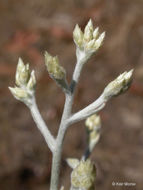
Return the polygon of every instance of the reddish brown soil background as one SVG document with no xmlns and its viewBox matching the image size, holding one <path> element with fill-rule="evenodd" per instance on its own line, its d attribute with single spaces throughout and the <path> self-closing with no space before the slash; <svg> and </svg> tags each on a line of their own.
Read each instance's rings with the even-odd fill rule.
<svg viewBox="0 0 143 190">
<path fill-rule="evenodd" d="M 100 112 L 102 119 L 102 136 L 91 157 L 96 163 L 97 169 L 96 190 L 143 190 L 143 85 L 143 0 L 138 0 L 134 1 L 130 0 L 67 0 L 19 0 L 1 0 L 0 3 L 0 190 L 47 190 L 49 185 L 51 161 L 51 154 L 35 125 L 26 106 L 15 100 L 6 87 L 14 85 L 14 75 L 17 62 L 19 55 L 23 58 L 25 62 L 30 62 L 30 66 L 35 69 L 37 78 L 37 101 L 42 114 L 53 134 L 56 135 L 63 107 L 64 97 L 61 91 L 49 77 L 44 65 L 43 54 L 46 49 L 54 55 L 58 54 L 61 62 L 67 71 L 68 78 L 70 81 L 75 63 L 75 48 L 72 38 L 72 30 L 77 22 L 83 28 L 90 17 L 93 18 L 95 25 L 100 26 L 101 31 L 105 30 L 107 35 L 103 46 L 93 58 L 85 65 L 78 88 L 73 111 L 77 111 L 87 105 L 100 95 L 106 84 L 122 72 L 134 68 L 134 80 L 131 88 L 127 93 L 117 98 L 111 100 L 107 105 L 105 109 Z M 70 170 L 65 162 L 65 158 L 70 157 L 76 157 L 80 158 L 84 150 L 85 144 L 85 135 L 84 122 L 80 122 L 69 129 L 65 140 L 63 154 L 61 178 L 61 183 L 68 189 L 70 182 L 69 178 Z M 136 183 L 135 187 L 123 187 L 112 186 L 112 181 L 119 182 L 129 182 Z"/>
</svg>

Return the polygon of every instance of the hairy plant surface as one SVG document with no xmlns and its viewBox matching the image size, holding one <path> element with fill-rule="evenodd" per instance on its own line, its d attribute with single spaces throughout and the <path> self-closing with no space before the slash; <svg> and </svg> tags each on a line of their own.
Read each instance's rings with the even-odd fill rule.
<svg viewBox="0 0 143 190">
<path fill-rule="evenodd" d="M 57 56 L 54 57 L 47 52 L 45 54 L 45 64 L 47 69 L 50 76 L 57 84 L 63 91 L 65 95 L 65 101 L 64 108 L 57 136 L 55 137 L 52 135 L 48 127 L 44 121 L 41 115 L 37 106 L 35 95 L 36 80 L 35 76 L 34 71 L 30 72 L 29 64 L 24 64 L 21 58 L 19 59 L 16 72 L 15 81 L 16 85 L 14 88 L 10 87 L 9 88 L 14 97 L 18 100 L 22 101 L 30 110 L 32 116 L 38 128 L 45 139 L 46 142 L 53 155 L 51 177 L 50 190 L 58 190 L 61 160 L 63 145 L 65 134 L 70 125 L 79 121 L 87 118 L 86 122 L 87 140 L 87 146 L 85 152 L 81 157 L 81 159 L 69 158 L 68 157 L 67 162 L 73 170 L 71 174 L 71 190 L 93 190 L 96 176 L 96 169 L 94 164 L 89 157 L 93 150 L 100 137 L 101 120 L 99 115 L 96 114 L 102 109 L 111 98 L 117 96 L 122 93 L 126 91 L 129 87 L 131 83 L 132 79 L 132 74 L 133 70 L 125 72 L 120 75 L 114 80 L 107 85 L 99 97 L 95 101 L 84 108 L 75 113 L 72 113 L 72 109 L 73 103 L 76 87 L 79 81 L 80 76 L 82 69 L 85 65 L 91 56 L 100 48 L 103 42 L 105 36 L 105 32 L 100 34 L 98 27 L 94 29 L 93 24 L 91 18 L 85 28 L 83 32 L 78 25 L 76 25 L 73 34 L 73 38 L 76 45 L 76 56 L 77 62 L 73 73 L 72 80 L 70 83 L 67 82 L 65 69 L 61 65 Z M 61 187 L 62 190 L 65 187 Z"/>
</svg>

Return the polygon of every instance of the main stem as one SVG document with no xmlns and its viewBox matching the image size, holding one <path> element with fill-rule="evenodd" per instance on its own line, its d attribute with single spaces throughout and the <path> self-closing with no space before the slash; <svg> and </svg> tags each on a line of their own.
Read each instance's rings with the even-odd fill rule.
<svg viewBox="0 0 143 190">
<path fill-rule="evenodd" d="M 57 190 L 58 188 L 59 180 L 60 168 L 61 162 L 61 158 L 63 143 L 64 138 L 66 130 L 68 126 L 68 125 L 67 121 L 69 117 L 71 112 L 72 97 L 73 96 L 68 94 L 67 93 L 66 98 L 63 114 L 59 130 L 58 135 L 56 141 L 56 145 L 55 150 L 53 154 L 52 165 L 51 177 L 50 190 Z"/>
<path fill-rule="evenodd" d="M 68 120 L 71 114 L 73 101 L 76 84 L 78 83 L 79 78 L 82 68 L 83 65 L 79 62 L 77 62 L 73 75 L 73 77 L 70 88 L 71 91 L 68 93 L 66 93 L 66 97 L 64 109 L 62 117 L 61 122 L 58 133 L 56 140 L 56 145 L 55 150 L 53 154 L 52 165 L 51 177 L 50 190 L 58 190 L 59 178 L 60 171 L 61 159 L 62 150 L 63 146 L 63 142 L 65 134 L 66 131 L 69 125 L 69 124 Z"/>
</svg>

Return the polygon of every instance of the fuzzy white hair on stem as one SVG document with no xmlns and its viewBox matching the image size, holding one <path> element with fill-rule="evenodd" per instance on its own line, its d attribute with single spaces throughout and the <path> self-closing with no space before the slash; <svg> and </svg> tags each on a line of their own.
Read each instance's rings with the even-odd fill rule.
<svg viewBox="0 0 143 190">
<path fill-rule="evenodd" d="M 125 72 L 118 77 L 107 85 L 103 92 L 99 97 L 90 104 L 76 113 L 72 113 L 72 108 L 76 87 L 78 84 L 81 73 L 83 67 L 87 62 L 90 57 L 102 46 L 105 36 L 105 32 L 100 34 L 98 27 L 94 29 L 91 18 L 85 27 L 84 32 L 80 29 L 79 25 L 77 24 L 73 32 L 73 39 L 75 43 L 76 47 L 76 57 L 77 59 L 71 82 L 68 84 L 66 77 L 66 72 L 64 68 L 59 64 L 59 60 L 57 56 L 54 57 L 47 52 L 45 54 L 45 63 L 50 76 L 63 91 L 65 95 L 65 102 L 62 116 L 58 132 L 56 137 L 53 137 L 47 125 L 43 119 L 38 108 L 35 95 L 36 79 L 34 71 L 30 73 L 29 64 L 25 65 L 21 58 L 19 58 L 16 72 L 15 79 L 16 87 L 9 87 L 10 91 L 16 99 L 22 101 L 30 110 L 32 116 L 37 126 L 44 138 L 47 144 L 53 155 L 52 162 L 52 166 L 50 186 L 50 190 L 58 190 L 61 161 L 63 145 L 65 134 L 69 126 L 81 120 L 88 118 L 86 124 L 88 128 L 88 148 L 86 154 L 81 157 L 81 160 L 74 158 L 67 159 L 67 162 L 73 170 L 71 176 L 71 190 L 79 190 L 83 189 L 86 190 L 90 190 L 94 189 L 94 183 L 96 171 L 94 164 L 89 160 L 89 155 L 90 155 L 99 139 L 100 135 L 99 131 L 100 125 L 100 120 L 99 116 L 93 115 L 100 111 L 112 97 L 114 97 L 126 91 L 130 87 L 132 80 L 132 76 L 133 70 Z M 60 190 L 64 190 L 63 185 Z M 85 181 L 85 176 L 88 178 Z"/>
</svg>

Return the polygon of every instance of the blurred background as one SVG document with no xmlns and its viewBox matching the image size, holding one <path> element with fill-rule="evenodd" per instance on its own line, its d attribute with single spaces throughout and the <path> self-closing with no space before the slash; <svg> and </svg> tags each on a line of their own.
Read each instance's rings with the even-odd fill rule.
<svg viewBox="0 0 143 190">
<path fill-rule="evenodd" d="M 128 0 L 67 0 L 19 0 L 0 0 L 0 190 L 47 190 L 49 186 L 51 163 L 51 154 L 43 138 L 36 127 L 26 106 L 13 98 L 8 89 L 8 86 L 13 86 L 18 57 L 22 57 L 25 63 L 29 62 L 31 68 L 35 70 L 37 79 L 37 86 L 36 95 L 39 108 L 43 117 L 54 135 L 56 135 L 62 112 L 64 100 L 64 96 L 61 90 L 49 77 L 44 64 L 43 54 L 46 49 L 53 55 L 58 55 L 61 63 L 65 67 L 67 71 L 68 80 L 70 81 L 75 64 L 75 47 L 72 37 L 72 31 L 77 22 L 83 29 L 89 18 L 92 18 L 95 26 L 100 26 L 100 31 L 106 31 L 106 37 L 103 45 L 92 59 L 86 64 L 81 76 L 76 95 L 73 111 L 74 112 L 84 107 L 93 101 L 99 96 L 106 85 L 124 71 L 134 68 L 134 81 L 129 91 L 123 95 L 116 98 L 112 99 L 100 113 L 102 120 L 102 133 L 101 138 L 94 151 L 91 157 L 96 164 L 97 169 L 96 188 L 99 190 L 113 189 L 138 190 L 143 188 L 143 162 L 142 164 L 143 153 L 143 66 L 143 0 L 138 0 L 134 1 Z M 72 126 L 68 131 L 64 145 L 60 182 L 68 189 L 70 183 L 69 176 L 71 171 L 64 160 L 68 157 L 73 157 L 80 158 L 84 150 L 86 137 L 85 130 L 84 121 Z M 122 187 L 112 186 L 112 181 L 119 182 L 130 182 L 137 184 L 133 187 Z"/>
</svg>

